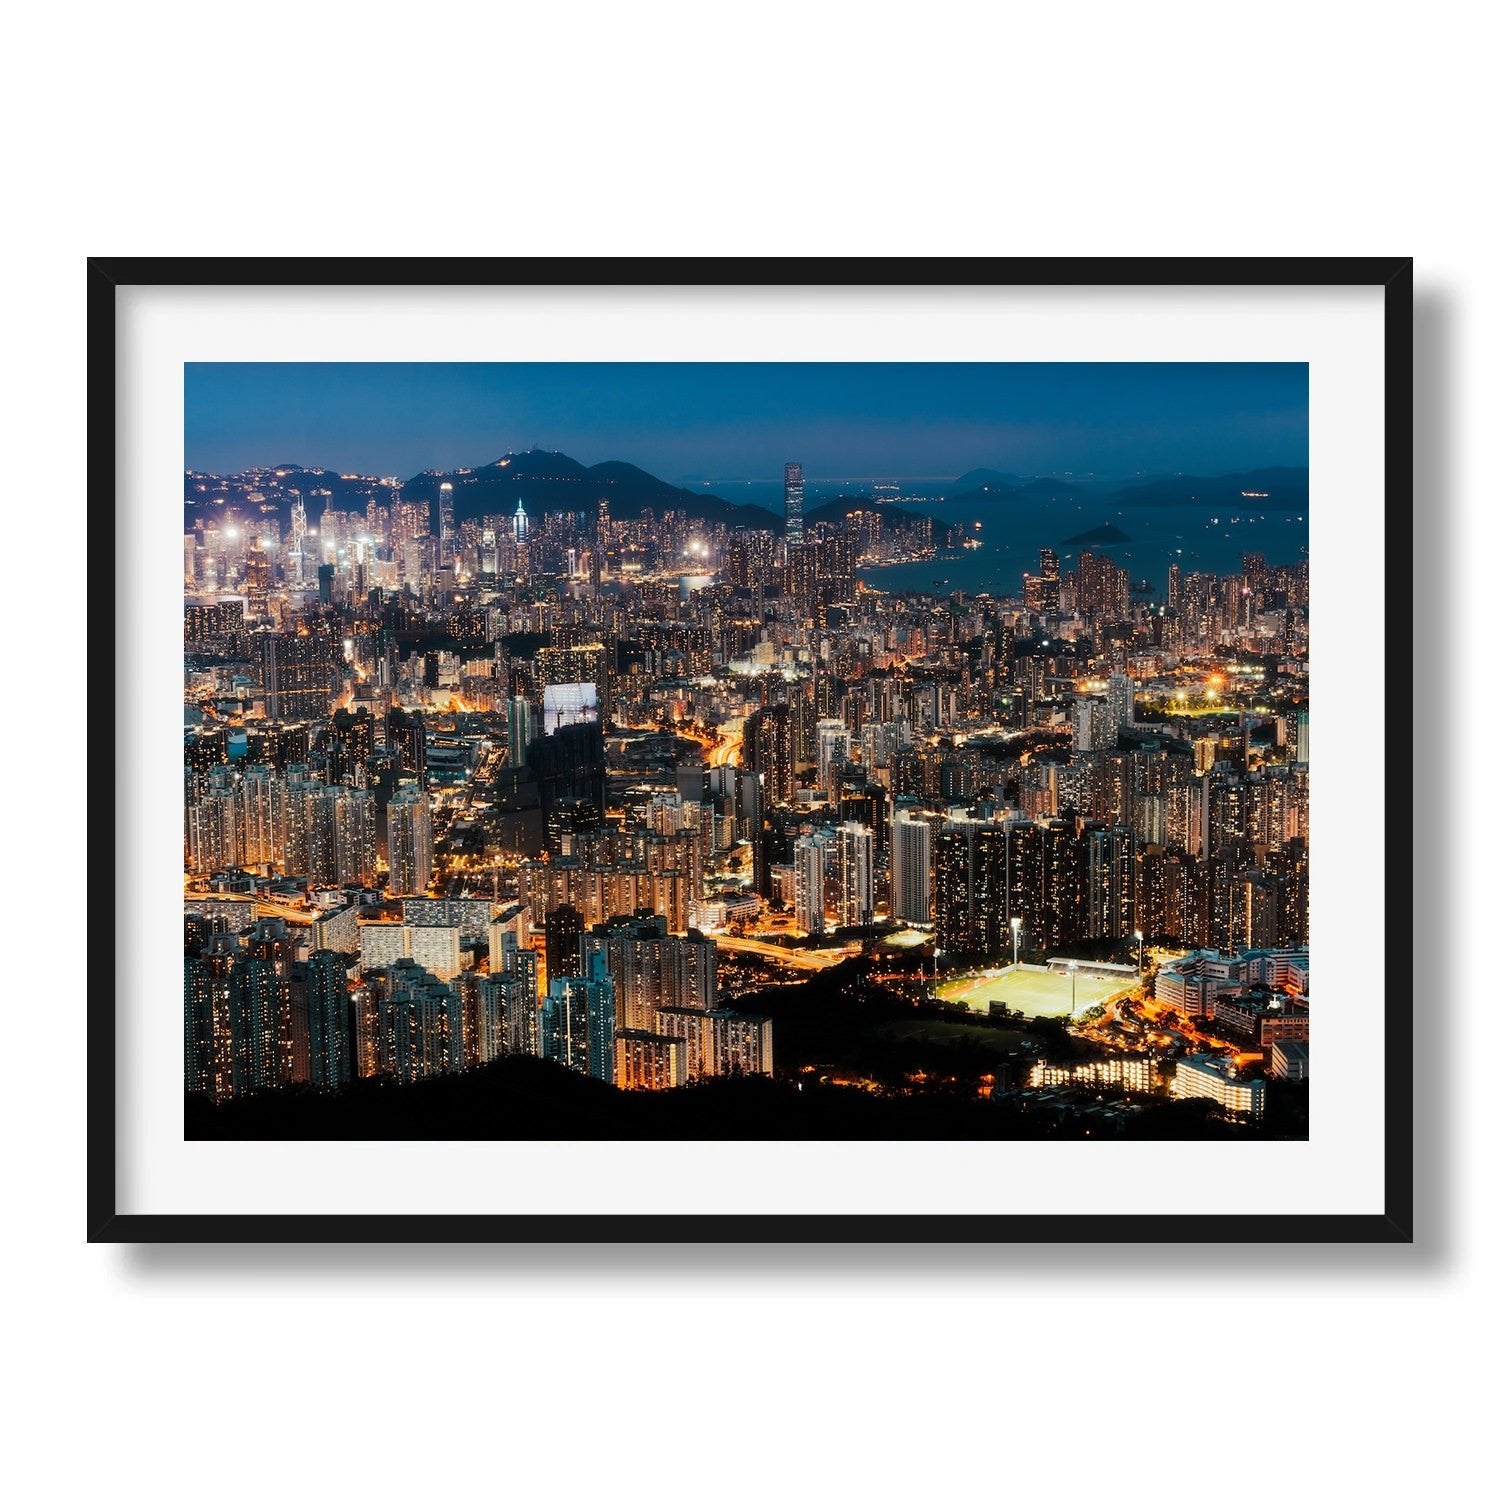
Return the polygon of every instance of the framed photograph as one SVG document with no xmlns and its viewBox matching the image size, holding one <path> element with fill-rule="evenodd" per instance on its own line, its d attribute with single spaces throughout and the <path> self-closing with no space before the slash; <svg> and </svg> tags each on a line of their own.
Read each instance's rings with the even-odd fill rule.
<svg viewBox="0 0 1500 1500">
<path fill-rule="evenodd" d="M 88 1236 L 95 1241 L 1410 1241 L 1413 1237 L 1408 717 L 1392 710 L 1413 670 L 1406 612 L 1412 509 L 1412 268 L 1409 260 L 98 260 L 89 263 L 90 825 L 111 830 L 113 967 L 95 966 L 89 996 Z M 1311 953 L 1319 952 L 1319 1077 L 1311 1079 Z"/>
</svg>

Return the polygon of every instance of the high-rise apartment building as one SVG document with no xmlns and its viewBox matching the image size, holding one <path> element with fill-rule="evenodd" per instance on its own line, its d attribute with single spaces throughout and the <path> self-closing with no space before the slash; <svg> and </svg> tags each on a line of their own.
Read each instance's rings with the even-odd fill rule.
<svg viewBox="0 0 1500 1500">
<path fill-rule="evenodd" d="M 836 843 L 837 877 L 835 891 L 836 924 L 841 927 L 865 926 L 874 919 L 874 875 L 873 870 L 874 836 L 872 830 L 858 823 L 847 822 L 838 826 Z"/>
<path fill-rule="evenodd" d="M 549 978 L 548 991 L 541 1010 L 541 1056 L 576 1071 L 613 1084 L 615 1077 L 615 986 L 609 975 L 603 951 L 590 952 L 584 977 Z"/>
<path fill-rule="evenodd" d="M 793 849 L 793 864 L 795 883 L 795 921 L 798 928 L 808 935 L 821 934 L 825 929 L 827 839 L 821 834 L 808 834 L 798 839 Z"/>
<path fill-rule="evenodd" d="M 260 639 L 260 662 L 267 717 L 276 720 L 322 719 L 330 712 L 340 679 L 340 664 L 332 636 L 320 631 L 299 630 L 294 632 L 267 634 Z"/>
<path fill-rule="evenodd" d="M 431 811 L 426 794 L 419 787 L 402 787 L 387 808 L 390 877 L 388 891 L 392 895 L 423 895 L 431 883 L 433 842 Z"/>
<path fill-rule="evenodd" d="M 658 915 L 618 916 L 595 926 L 581 938 L 585 965 L 601 954 L 613 985 L 620 1025 L 626 1029 L 653 1030 L 656 1012 L 663 1007 L 677 1007 L 699 1011 L 712 1010 L 717 999 L 717 947 L 700 933 L 669 934 L 666 919 Z"/>
<path fill-rule="evenodd" d="M 891 915 L 896 921 L 919 924 L 931 922 L 931 823 L 908 806 L 897 806 L 893 814 L 890 867 L 891 873 Z"/>
</svg>

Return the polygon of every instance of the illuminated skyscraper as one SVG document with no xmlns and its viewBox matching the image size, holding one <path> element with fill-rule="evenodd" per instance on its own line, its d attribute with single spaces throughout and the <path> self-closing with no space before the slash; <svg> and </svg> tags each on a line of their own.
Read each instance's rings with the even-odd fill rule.
<svg viewBox="0 0 1500 1500">
<path fill-rule="evenodd" d="M 573 1070 L 613 1084 L 615 1075 L 615 985 L 609 976 L 603 951 L 590 953 L 585 977 L 549 978 L 548 992 L 541 1011 L 542 1056 Z"/>
<path fill-rule="evenodd" d="M 759 710 L 750 716 L 745 728 L 744 743 L 747 766 L 762 776 L 766 803 L 770 806 L 780 806 L 792 800 L 794 771 L 789 710 L 785 704 L 775 704 Z"/>
<path fill-rule="evenodd" d="M 504 1046 L 507 1054 L 539 1056 L 541 1051 L 540 1009 L 538 991 L 537 957 L 534 951 L 507 945 L 502 953 L 501 977 L 505 987 Z M 492 956 L 490 972 L 494 973 L 494 961 Z"/>
<path fill-rule="evenodd" d="M 810 834 L 798 839 L 793 849 L 793 863 L 795 882 L 795 923 L 802 931 L 810 935 L 819 934 L 825 930 L 826 841 L 822 836 Z"/>
<path fill-rule="evenodd" d="M 1040 582 L 1039 594 L 1041 607 L 1045 612 L 1054 613 L 1060 609 L 1060 598 L 1061 578 L 1058 554 L 1053 549 L 1044 547 L 1039 550 Z"/>
<path fill-rule="evenodd" d="M 619 916 L 594 926 L 581 940 L 585 966 L 601 953 L 614 986 L 616 1011 L 622 1027 L 651 1031 L 658 1009 L 669 1006 L 706 1012 L 715 1005 L 717 993 L 717 949 L 712 941 L 695 932 L 684 935 L 669 933 L 667 918 L 643 914 L 635 916 Z"/>
<path fill-rule="evenodd" d="M 786 463 L 784 472 L 785 535 L 788 548 L 802 545 L 804 539 L 803 516 L 804 485 L 802 469 L 800 463 Z"/>
<path fill-rule="evenodd" d="M 545 949 L 547 978 L 582 977 L 582 948 L 583 922 L 580 913 L 571 905 L 564 903 L 547 915 L 545 927 Z"/>
<path fill-rule="evenodd" d="M 185 1086 L 188 1093 L 205 1093 L 217 1101 L 227 1100 L 245 1091 L 248 1086 L 248 1033 L 239 991 L 233 980 L 238 941 L 230 935 L 216 935 L 207 939 L 201 957 L 187 957 L 184 967 L 185 1031 Z"/>
<path fill-rule="evenodd" d="M 402 958 L 387 969 L 379 1010 L 379 1051 L 381 1071 L 401 1082 L 412 1082 L 458 1070 L 462 1062 L 462 1026 L 460 1006 L 456 992 L 410 958 Z"/>
<path fill-rule="evenodd" d="M 443 481 L 439 488 L 439 566 L 449 566 L 453 563 L 456 534 L 454 519 L 454 491 L 451 482 Z"/>
<path fill-rule="evenodd" d="M 818 784 L 826 796 L 832 797 L 836 789 L 838 769 L 848 761 L 850 748 L 850 733 L 841 719 L 827 718 L 817 720 L 816 733 Z"/>
<path fill-rule="evenodd" d="M 269 634 L 262 637 L 260 658 L 267 717 L 278 720 L 321 719 L 328 714 L 340 680 L 340 664 L 332 637 L 320 632 L 299 631 L 285 634 Z"/>
<path fill-rule="evenodd" d="M 526 749 L 532 740 L 531 702 L 523 697 L 511 697 L 505 704 L 505 745 L 508 762 L 517 768 L 526 764 Z"/>
<path fill-rule="evenodd" d="M 689 1081 L 688 1044 L 682 1037 L 643 1031 L 621 1030 L 615 1033 L 615 1083 L 622 1089 L 666 1089 L 678 1087 Z"/>
<path fill-rule="evenodd" d="M 307 527 L 306 507 L 300 496 L 293 503 L 291 514 L 291 540 L 287 555 L 286 569 L 289 582 L 299 585 L 305 580 L 305 565 L 304 540 Z"/>
<path fill-rule="evenodd" d="M 836 917 L 838 926 L 865 926 L 873 919 L 874 901 L 873 858 L 874 840 L 872 830 L 858 823 L 847 822 L 839 826 L 837 837 Z"/>
<path fill-rule="evenodd" d="M 328 951 L 312 953 L 307 963 L 304 980 L 310 1057 L 310 1082 L 314 1088 L 335 1089 L 349 1083 L 351 1066 L 349 992 L 344 954 Z"/>
<path fill-rule="evenodd" d="M 1012 937 L 1007 908 L 1007 866 L 1008 824 L 951 818 L 938 832 L 935 840 L 933 901 L 939 950 L 948 955 L 996 956 L 1010 949 Z M 1024 883 L 1040 896 L 1041 880 L 1034 875 Z"/>
<path fill-rule="evenodd" d="M 897 808 L 893 816 L 891 858 L 891 915 L 896 921 L 924 924 L 931 920 L 931 824 L 908 808 Z"/>
<path fill-rule="evenodd" d="M 422 895 L 432 879 L 432 827 L 430 806 L 424 792 L 415 787 L 403 787 L 388 807 L 388 841 L 390 874 L 389 895 Z"/>
<path fill-rule="evenodd" d="M 421 712 L 410 712 L 393 705 L 387 716 L 386 735 L 387 745 L 397 753 L 401 772 L 416 776 L 421 785 L 425 786 L 427 778 L 425 725 Z"/>
</svg>

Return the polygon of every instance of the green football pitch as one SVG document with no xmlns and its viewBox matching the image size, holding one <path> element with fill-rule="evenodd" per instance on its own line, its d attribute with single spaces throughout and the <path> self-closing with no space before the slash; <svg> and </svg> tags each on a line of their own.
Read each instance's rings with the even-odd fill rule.
<svg viewBox="0 0 1500 1500">
<path fill-rule="evenodd" d="M 988 1013 L 991 1001 L 1001 1001 L 1013 1011 L 1028 1016 L 1054 1017 L 1067 1015 L 1075 996 L 1075 978 L 1066 972 L 1038 971 L 1023 969 L 972 973 L 940 984 L 935 991 L 938 999 L 965 1004 L 977 1012 Z M 1133 987 L 1134 976 L 1099 977 L 1081 972 L 1076 975 L 1076 1011 L 1077 1015 Z"/>
</svg>

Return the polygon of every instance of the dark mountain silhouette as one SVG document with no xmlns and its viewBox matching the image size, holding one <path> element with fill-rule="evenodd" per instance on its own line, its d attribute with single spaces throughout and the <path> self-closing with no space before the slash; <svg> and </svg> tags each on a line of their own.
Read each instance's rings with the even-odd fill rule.
<svg viewBox="0 0 1500 1500">
<path fill-rule="evenodd" d="M 1201 505 L 1227 509 L 1302 509 L 1308 502 L 1308 471 L 1304 468 L 1281 467 L 1256 469 L 1215 476 L 1164 474 L 1126 481 L 1081 482 L 1040 477 L 1015 482 L 1015 475 L 1003 480 L 995 471 L 975 470 L 956 483 L 950 505 L 1043 501 L 1054 498 L 1093 499 L 1123 507 Z M 978 473 L 996 476 L 976 488 L 963 488 L 963 481 Z"/>
<path fill-rule="evenodd" d="M 1043 501 L 1054 498 L 1074 498 L 1095 493 L 1084 486 L 1067 480 L 1038 477 L 1014 482 L 998 479 L 986 482 L 977 487 L 959 490 L 951 499 L 952 504 L 971 504 L 989 501 L 1009 502 L 1014 501 Z"/>
<path fill-rule="evenodd" d="M 509 454 L 482 468 L 450 471 L 426 470 L 403 483 L 402 498 L 435 506 L 443 482 L 453 484 L 455 517 L 460 521 L 513 513 L 519 500 L 533 517 L 556 511 L 594 511 L 600 499 L 607 499 L 613 519 L 637 519 L 644 509 L 685 511 L 693 520 L 780 531 L 783 517 L 756 505 L 734 505 L 720 498 L 673 486 L 628 462 L 609 461 L 587 467 L 567 455 L 540 450 Z M 191 505 L 213 504 L 215 495 L 242 501 L 247 493 L 258 490 L 269 503 L 290 506 L 296 489 L 306 501 L 315 490 L 328 490 L 336 509 L 363 508 L 372 495 L 385 504 L 393 493 L 372 476 L 341 475 L 332 470 L 289 463 L 240 475 L 222 476 L 188 472 L 184 496 Z M 309 503 L 310 514 L 319 514 L 323 501 Z"/>
<path fill-rule="evenodd" d="M 586 467 L 567 455 L 539 450 L 508 454 L 481 469 L 446 472 L 427 471 L 407 481 L 402 491 L 406 500 L 436 502 L 442 482 L 453 484 L 455 515 L 460 520 L 513 512 L 519 500 L 533 516 L 554 511 L 582 511 L 592 514 L 601 498 L 608 501 L 612 519 L 636 519 L 648 507 L 659 517 L 666 510 L 682 510 L 695 520 L 764 529 L 780 529 L 781 517 L 759 506 L 735 506 L 720 498 L 673 486 L 628 462 L 609 461 Z"/>
<path fill-rule="evenodd" d="M 958 477 L 953 483 L 952 488 L 959 493 L 980 489 L 989 486 L 1000 486 L 1014 488 L 1019 488 L 1027 482 L 1026 477 L 1015 474 L 986 468 L 973 469 Z"/>
<path fill-rule="evenodd" d="M 1304 509 L 1308 502 L 1309 477 L 1307 468 L 1276 467 L 1257 469 L 1217 476 L 1165 475 L 1127 484 L 1115 491 L 1113 498 L 1123 506 L 1163 506 L 1197 504 L 1223 507 L 1227 509 Z"/>
<path fill-rule="evenodd" d="M 886 504 L 874 505 L 871 500 L 854 497 L 843 497 L 824 503 L 804 512 L 804 522 L 808 525 L 840 521 L 856 511 L 876 511 L 883 519 L 886 527 L 905 527 L 916 521 L 923 512 L 909 508 Z"/>
<path fill-rule="evenodd" d="M 1109 545 L 1130 543 L 1133 539 L 1123 531 L 1111 523 L 1104 523 L 1091 529 L 1074 536 L 1064 539 L 1061 545 L 1067 546 L 1080 545 Z"/>
</svg>

